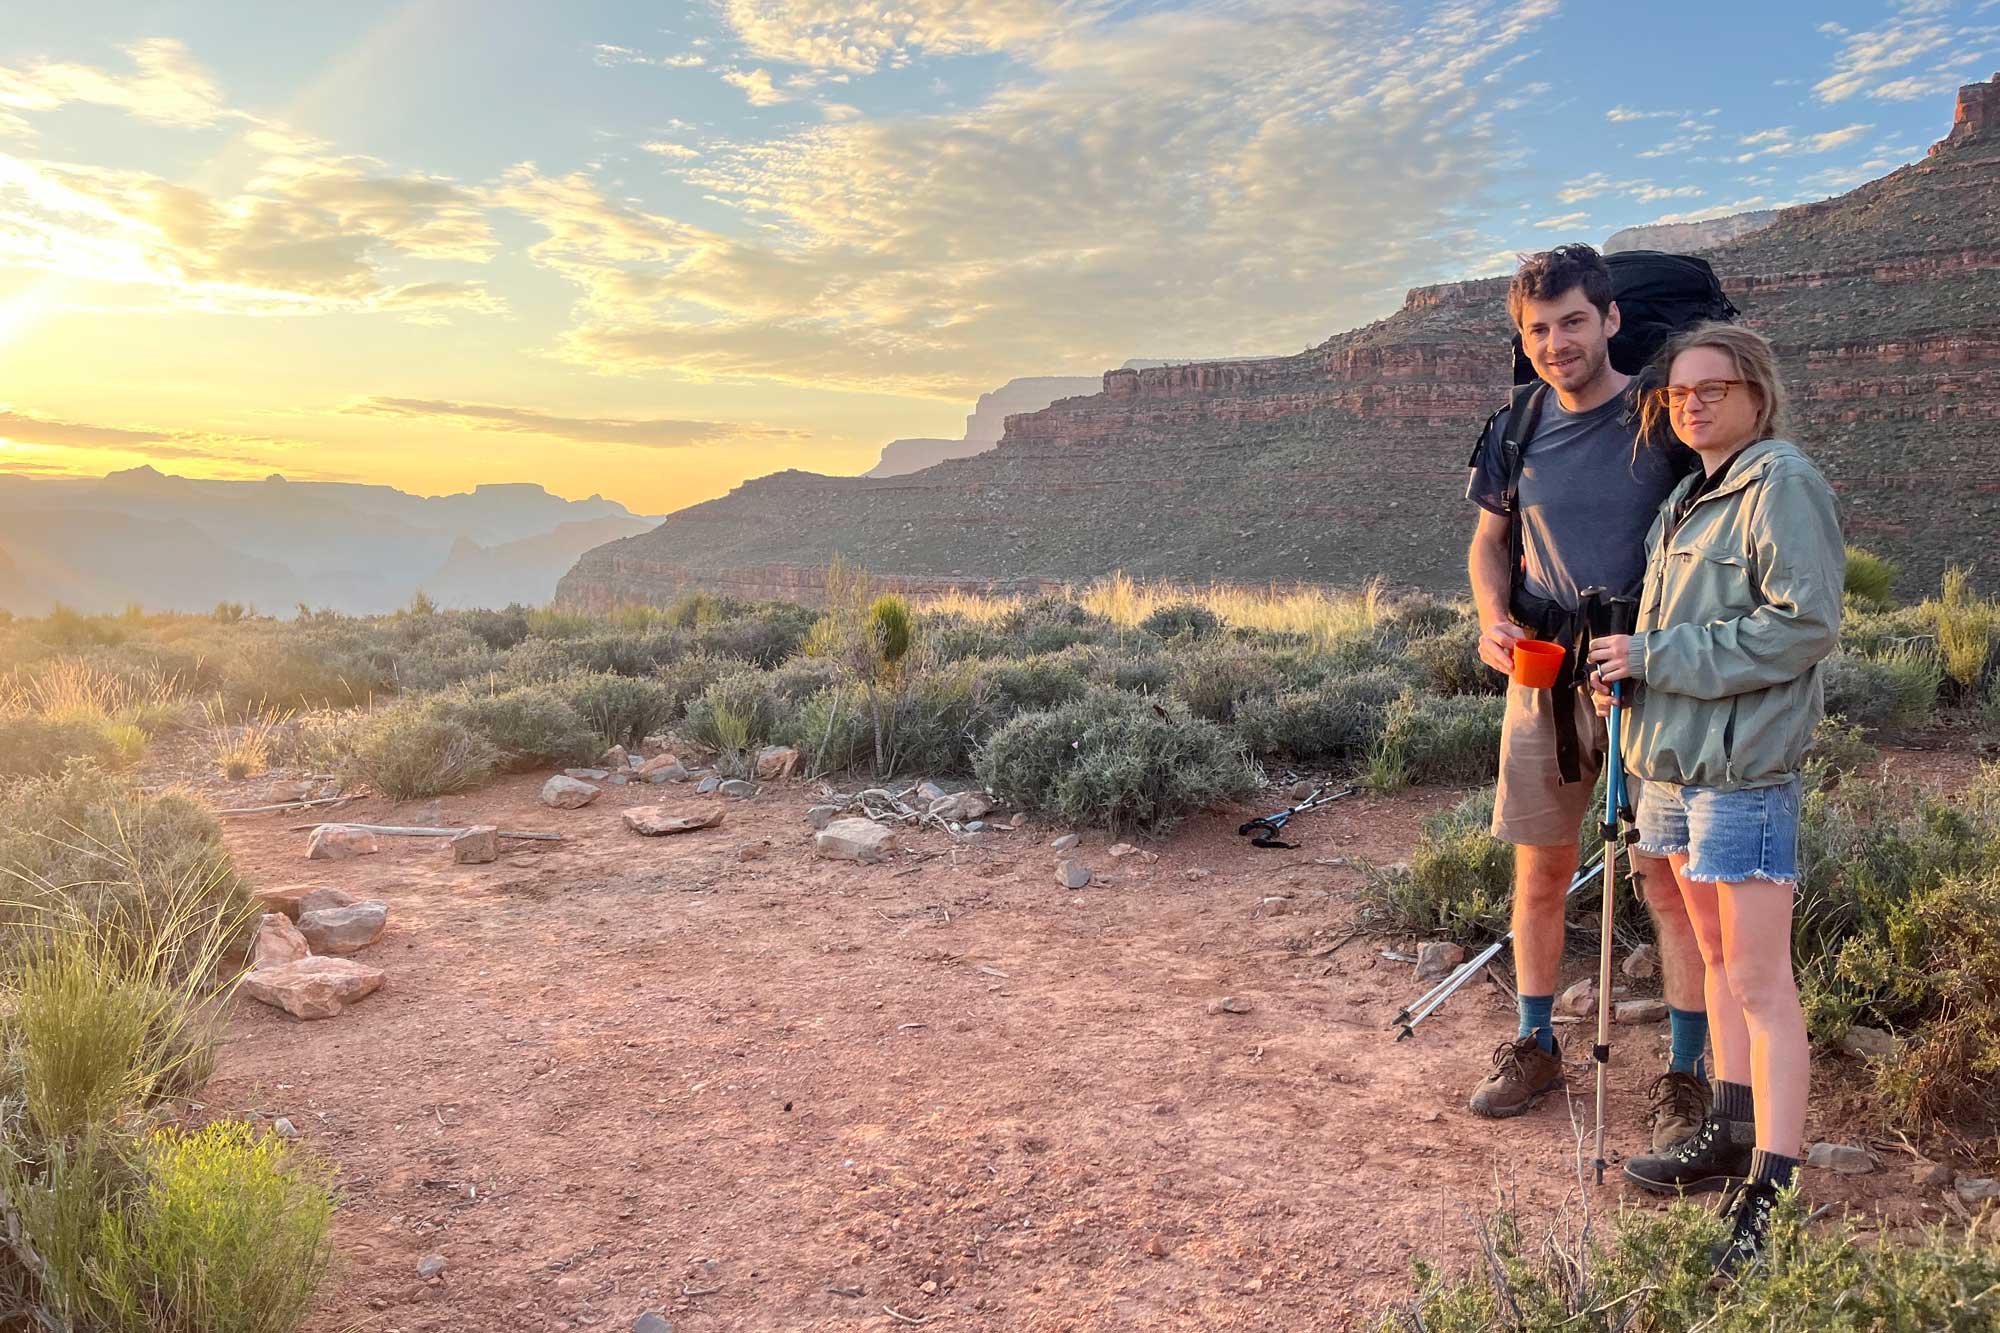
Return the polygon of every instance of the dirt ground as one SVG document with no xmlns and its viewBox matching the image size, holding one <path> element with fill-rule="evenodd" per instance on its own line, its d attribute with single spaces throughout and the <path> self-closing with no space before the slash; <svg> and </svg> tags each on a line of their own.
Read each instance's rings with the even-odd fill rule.
<svg viewBox="0 0 2000 1333">
<path fill-rule="evenodd" d="M 1403 860 L 1420 817 L 1453 793 L 1353 799 L 1295 821 L 1300 851 L 1249 850 L 1233 831 L 1244 810 L 1198 818 L 1144 858 L 1110 859 L 1104 836 L 1086 833 L 1081 853 L 1101 879 L 1077 893 L 1057 887 L 1048 827 L 1030 826 L 964 849 L 939 832 L 908 836 L 898 860 L 872 866 L 813 859 L 807 783 L 772 784 L 709 832 L 645 840 L 623 828 L 622 808 L 659 802 L 691 812 L 717 803 L 686 786 L 612 787 L 581 811 L 544 809 L 536 773 L 430 803 L 350 803 L 338 819 L 560 831 L 562 843 L 516 843 L 497 865 L 454 866 L 440 839 L 387 839 L 379 856 L 308 863 L 300 813 L 229 818 L 228 841 L 253 884 L 327 884 L 392 905 L 387 933 L 359 957 L 388 970 L 385 988 L 333 1020 L 306 1024 L 239 997 L 205 1113 L 290 1118 L 341 1174 L 340 1277 L 313 1331 L 630 1329 L 641 1311 L 661 1310 L 677 1330 L 1151 1330 L 1369 1327 L 1406 1288 L 1413 1252 L 1468 1253 L 1470 1220 L 1503 1191 L 1537 1222 L 1580 1195 L 1577 1131 L 1591 1116 L 1588 1062 L 1572 1064 L 1572 1092 L 1511 1123 L 1471 1118 L 1463 1100 L 1514 1021 L 1499 985 L 1474 982 L 1409 1042 L 1393 1041 L 1388 1018 L 1424 988 L 1379 938 L 1351 937 L 1357 858 Z M 1937 1216 L 1893 1143 L 1871 1177 L 1807 1176 L 1815 1201 L 1853 1204 L 1894 1227 Z M 1615 1030 L 1611 1144 L 1622 1154 L 1643 1146 L 1643 1087 L 1662 1065 L 1664 1026 Z M 1655 1206 L 1610 1184 L 1586 1191 L 1594 1207 Z M 1819 1097 L 1812 1137 L 1828 1133 L 1846 1100 Z M 1248 1014 L 1210 1012 L 1224 995 L 1250 1001 Z M 427 1255 L 445 1257 L 439 1278 L 416 1275 Z M 251 804 L 256 781 L 215 795 Z"/>
</svg>

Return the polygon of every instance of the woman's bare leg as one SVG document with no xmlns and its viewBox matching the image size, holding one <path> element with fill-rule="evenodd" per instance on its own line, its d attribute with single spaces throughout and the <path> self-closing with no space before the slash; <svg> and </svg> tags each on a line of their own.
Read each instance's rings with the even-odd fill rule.
<svg viewBox="0 0 2000 1333">
<path fill-rule="evenodd" d="M 1809 1054 L 1805 1022 L 1792 967 L 1791 949 L 1792 885 L 1755 880 L 1715 885 L 1721 930 L 1726 990 L 1748 1036 L 1749 1079 L 1755 1099 L 1756 1145 L 1765 1151 L 1796 1158 L 1801 1155 L 1809 1080 Z"/>
</svg>

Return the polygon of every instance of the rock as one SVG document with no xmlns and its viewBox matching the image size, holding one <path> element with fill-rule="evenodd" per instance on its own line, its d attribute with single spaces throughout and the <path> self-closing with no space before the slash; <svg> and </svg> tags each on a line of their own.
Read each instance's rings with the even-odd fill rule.
<svg viewBox="0 0 2000 1333">
<path fill-rule="evenodd" d="M 250 957 L 252 968 L 291 962 L 308 955 L 310 949 L 307 939 L 302 935 L 289 917 L 280 912 L 268 912 L 261 917 L 252 942 Z"/>
<path fill-rule="evenodd" d="M 1932 1162 L 1918 1158 L 1912 1169 L 1912 1180 L 1920 1189 L 1937 1190 L 1953 1188 L 1955 1173 L 1949 1164 Z"/>
<path fill-rule="evenodd" d="M 1805 1164 L 1816 1169 L 1826 1170 L 1845 1175 L 1871 1174 L 1876 1168 L 1875 1158 L 1867 1149 L 1856 1146 L 1826 1142 L 1812 1144 L 1807 1154 Z"/>
<path fill-rule="evenodd" d="M 1621 972 L 1629 980 L 1646 980 L 1657 976 L 1659 969 L 1658 952 L 1653 944 L 1642 944 L 1628 954 L 1621 964 Z"/>
<path fill-rule="evenodd" d="M 1464 947 L 1449 941 L 1426 941 L 1418 949 L 1417 975 L 1420 980 L 1436 980 L 1444 977 L 1467 958 Z"/>
<path fill-rule="evenodd" d="M 631 756 L 623 745 L 612 745 L 599 759 L 600 766 L 615 772 L 629 768 Z"/>
<path fill-rule="evenodd" d="M 661 1314 L 654 1311 L 647 1311 L 640 1315 L 633 1328 L 633 1333 L 674 1333 L 674 1325 Z"/>
<path fill-rule="evenodd" d="M 801 759 L 799 751 L 793 747 L 771 746 L 760 750 L 755 757 L 752 776 L 761 781 L 775 781 L 791 778 Z"/>
<path fill-rule="evenodd" d="M 342 889 L 331 887 L 320 887 L 307 892 L 299 901 L 299 914 L 354 905 L 362 900 Z"/>
<path fill-rule="evenodd" d="M 320 908 L 303 912 L 297 927 L 315 952 L 330 955 L 349 955 L 374 943 L 386 925 L 388 905 L 379 901 L 368 901 L 349 906 Z"/>
<path fill-rule="evenodd" d="M 1261 899 L 1258 906 L 1258 914 L 1265 916 L 1272 916 L 1289 914 L 1291 907 L 1290 900 L 1281 896 L 1269 896 Z"/>
<path fill-rule="evenodd" d="M 1072 858 L 1065 858 L 1058 863 L 1055 873 L 1057 882 L 1065 889 L 1076 890 L 1089 886 L 1093 875 L 1088 866 L 1079 860 Z"/>
<path fill-rule="evenodd" d="M 1954 1184 L 1955 1192 L 1961 1201 L 1969 1205 L 1975 1205 L 2000 1198 L 2000 1179 L 1974 1177 L 1967 1175 L 1957 1175 Z"/>
<path fill-rule="evenodd" d="M 540 800 L 549 807 L 563 809 L 574 809 L 587 805 L 600 794 L 600 789 L 587 783 L 565 775 L 551 776 L 541 789 Z"/>
<path fill-rule="evenodd" d="M 1058 836 L 1050 844 L 1051 849 L 1059 853 L 1067 852 L 1077 847 L 1081 843 L 1080 835 L 1073 833 Z"/>
<path fill-rule="evenodd" d="M 1211 1002 L 1207 1008 L 1208 1013 L 1243 1015 L 1253 1011 L 1254 1006 L 1248 999 L 1232 996 L 1226 996 Z"/>
<path fill-rule="evenodd" d="M 1666 1019 L 1668 1007 L 1663 999 L 1618 1000 L 1613 1009 L 1613 1018 L 1616 1023 L 1636 1025 L 1661 1022 Z"/>
<path fill-rule="evenodd" d="M 755 796 L 760 790 L 755 783 L 740 779 L 730 779 L 720 783 L 717 789 L 720 794 L 739 799 L 748 799 Z"/>
<path fill-rule="evenodd" d="M 418 1262 L 416 1270 L 419 1277 L 426 1280 L 439 1276 L 446 1268 L 447 1262 L 444 1256 L 440 1254 L 432 1254 L 424 1257 Z"/>
<path fill-rule="evenodd" d="M 661 836 L 694 831 L 718 826 L 724 822 L 725 812 L 721 806 L 693 814 L 673 814 L 664 806 L 633 807 L 622 812 L 623 821 L 630 830 L 643 836 Z"/>
<path fill-rule="evenodd" d="M 281 1139 L 296 1139 L 300 1137 L 299 1131 L 290 1119 L 285 1117 L 279 1117 L 274 1120 L 272 1128 L 274 1133 Z"/>
<path fill-rule="evenodd" d="M 291 780 L 272 783 L 267 790 L 268 803 L 286 803 L 303 801 L 311 798 L 317 786 L 309 781 Z"/>
<path fill-rule="evenodd" d="M 833 820 L 814 836 L 815 854 L 831 859 L 845 859 L 869 863 L 878 862 L 896 851 L 898 847 L 895 832 L 866 818 L 850 817 Z"/>
<path fill-rule="evenodd" d="M 346 958 L 310 957 L 254 970 L 243 977 L 240 988 L 253 998 L 281 1009 L 302 1021 L 334 1017 L 346 1006 L 375 991 L 386 978 L 382 970 Z"/>
<path fill-rule="evenodd" d="M 265 911 L 279 913 L 295 921 L 301 910 L 301 901 L 309 894 L 327 891 L 310 884 L 290 884 L 253 890 L 253 898 Z"/>
<path fill-rule="evenodd" d="M 1008 823 L 1010 828 L 1018 829 L 1024 826 L 1026 822 L 1026 816 L 1022 813 L 1016 812 L 1010 816 Z"/>
<path fill-rule="evenodd" d="M 602 781 L 610 776 L 609 771 L 599 768 L 570 768 L 563 771 L 564 775 L 577 780 Z"/>
<path fill-rule="evenodd" d="M 1129 843 L 1119 842 L 1113 844 L 1107 849 L 1108 855 L 1115 859 L 1120 859 L 1137 854 L 1140 849 Z"/>
<path fill-rule="evenodd" d="M 612 786 L 621 786 L 628 785 L 630 779 L 626 774 L 620 773 L 611 775 L 607 780 L 608 784 Z"/>
<path fill-rule="evenodd" d="M 806 819 L 816 829 L 823 829 L 842 813 L 841 807 L 829 805 L 819 805 L 810 808 L 806 813 Z"/>
<path fill-rule="evenodd" d="M 310 837 L 307 852 L 307 860 L 342 860 L 380 852 L 379 843 L 375 835 L 365 830 L 338 824 L 323 824 L 314 829 Z"/>
<path fill-rule="evenodd" d="M 928 805 L 950 795 L 939 785 L 933 781 L 927 780 L 918 784 L 916 788 L 916 795 Z"/>
<path fill-rule="evenodd" d="M 722 779 L 712 774 L 703 778 L 696 788 L 698 792 L 704 794 L 713 793 L 720 787 Z"/>
<path fill-rule="evenodd" d="M 1186 868 L 1182 873 L 1185 880 L 1195 882 L 1211 877 L 1213 872 L 1206 868 Z"/>
<path fill-rule="evenodd" d="M 449 846 L 454 862 L 458 864 L 487 864 L 496 861 L 499 855 L 498 827 L 491 825 L 475 825 L 449 839 Z"/>
<path fill-rule="evenodd" d="M 682 765 L 675 763 L 644 775 L 644 781 L 652 785 L 660 785 L 670 782 L 685 782 L 691 780 L 692 774 Z"/>
<path fill-rule="evenodd" d="M 930 803 L 928 813 L 948 821 L 963 822 L 980 818 L 993 810 L 996 803 L 986 793 L 970 790 L 944 796 Z"/>
<path fill-rule="evenodd" d="M 987 831 L 988 825 L 982 820 L 970 820 L 964 824 L 964 831 L 971 834 L 977 834 Z"/>
<path fill-rule="evenodd" d="M 1555 1005 L 1556 1013 L 1579 1018 L 1592 1016 L 1596 1013 L 1598 1002 L 1598 992 L 1595 978 L 1584 978 L 1574 983 L 1560 994 Z"/>
<path fill-rule="evenodd" d="M 1837 1040 L 1837 1048 L 1844 1054 L 1857 1058 L 1887 1058 L 1894 1053 L 1896 1042 L 1892 1034 L 1884 1030 L 1856 1024 L 1849 1027 Z"/>
<path fill-rule="evenodd" d="M 759 841 L 740 845 L 736 853 L 736 859 L 740 862 L 749 862 L 762 860 L 768 855 L 769 847 L 769 841 Z"/>
<path fill-rule="evenodd" d="M 674 753 L 669 752 L 653 756 L 640 764 L 637 771 L 640 775 L 649 777 L 658 772 L 678 768 L 685 772 L 685 768 Z"/>
</svg>

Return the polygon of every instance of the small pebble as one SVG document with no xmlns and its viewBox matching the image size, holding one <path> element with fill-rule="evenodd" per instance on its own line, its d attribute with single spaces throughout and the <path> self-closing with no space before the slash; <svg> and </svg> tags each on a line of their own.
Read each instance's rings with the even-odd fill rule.
<svg viewBox="0 0 2000 1333">
<path fill-rule="evenodd" d="M 446 1258 L 440 1254 L 431 1254 L 421 1259 L 417 1266 L 417 1274 L 422 1279 L 428 1280 L 441 1274 L 446 1267 Z"/>
<path fill-rule="evenodd" d="M 285 1139 L 295 1139 L 300 1136 L 298 1130 L 292 1121 L 285 1117 L 279 1117 L 273 1123 L 273 1131 L 279 1137 Z"/>
<path fill-rule="evenodd" d="M 1227 996 L 1212 1002 L 1208 1007 L 1211 1014 L 1219 1014 L 1223 1013 L 1241 1015 L 1251 1013 L 1254 1006 L 1250 1000 L 1241 997 Z"/>
<path fill-rule="evenodd" d="M 1058 836 L 1050 845 L 1053 850 L 1059 853 L 1071 851 L 1081 843 L 1080 835 L 1073 833 Z"/>
</svg>

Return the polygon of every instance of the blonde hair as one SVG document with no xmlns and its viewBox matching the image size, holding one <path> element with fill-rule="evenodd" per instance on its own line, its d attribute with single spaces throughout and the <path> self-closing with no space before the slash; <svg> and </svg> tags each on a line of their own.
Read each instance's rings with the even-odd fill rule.
<svg viewBox="0 0 2000 1333">
<path fill-rule="evenodd" d="M 1674 361 L 1685 351 L 1709 347 L 1730 355 L 1739 378 L 1758 395 L 1759 407 L 1750 443 L 1778 437 L 1787 427 L 1788 403 L 1771 344 L 1762 336 L 1742 326 L 1718 322 L 1703 322 L 1669 339 L 1654 362 L 1659 387 L 1646 395 L 1642 407 L 1642 437 L 1650 439 L 1665 438 L 1655 433 L 1666 423 L 1668 411 L 1664 394 Z"/>
</svg>

